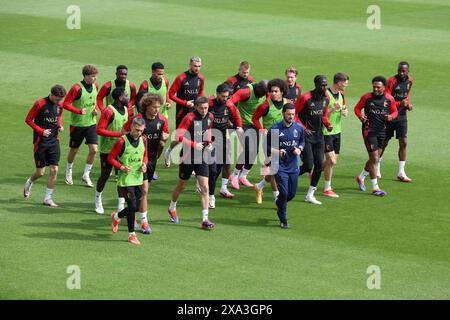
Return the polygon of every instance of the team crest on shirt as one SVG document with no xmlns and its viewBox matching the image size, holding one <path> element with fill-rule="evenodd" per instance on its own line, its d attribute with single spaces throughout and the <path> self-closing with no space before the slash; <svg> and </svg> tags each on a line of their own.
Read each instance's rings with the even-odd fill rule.
<svg viewBox="0 0 450 320">
<path fill-rule="evenodd" d="M 407 90 L 411 89 L 410 88 L 410 83 L 407 83 Z"/>
<path fill-rule="evenodd" d="M 296 138 L 298 137 L 298 132 L 295 128 L 293 131 L 293 135 L 295 139 Z"/>
<path fill-rule="evenodd" d="M 211 124 L 211 118 L 210 120 L 208 117 L 207 122 L 208 128 Z"/>
<path fill-rule="evenodd" d="M 158 130 L 160 130 L 161 125 L 162 124 L 158 122 L 156 128 Z"/>
<path fill-rule="evenodd" d="M 184 86 L 189 86 L 189 82 L 187 80 L 185 83 L 184 81 Z"/>
<path fill-rule="evenodd" d="M 228 110 L 229 109 L 225 108 L 224 113 L 225 116 L 228 115 Z"/>
<path fill-rule="evenodd" d="M 323 107 L 326 107 L 326 100 L 324 100 L 323 103 Z"/>
<path fill-rule="evenodd" d="M 195 127 L 198 127 L 202 124 L 198 121 L 195 121 L 194 124 Z"/>
<path fill-rule="evenodd" d="M 315 105 L 313 101 L 311 104 L 311 107 L 315 107 Z"/>
<path fill-rule="evenodd" d="M 199 88 L 201 84 L 201 80 L 199 78 L 197 81 L 197 85 Z"/>
<path fill-rule="evenodd" d="M 58 114 L 59 114 L 61 109 L 61 108 L 58 104 L 56 109 L 57 113 Z"/>
<path fill-rule="evenodd" d="M 400 90 L 400 86 L 396 86 L 395 90 Z"/>
<path fill-rule="evenodd" d="M 388 106 L 388 101 L 387 100 L 385 101 L 384 102 L 383 106 L 386 107 Z"/>
</svg>

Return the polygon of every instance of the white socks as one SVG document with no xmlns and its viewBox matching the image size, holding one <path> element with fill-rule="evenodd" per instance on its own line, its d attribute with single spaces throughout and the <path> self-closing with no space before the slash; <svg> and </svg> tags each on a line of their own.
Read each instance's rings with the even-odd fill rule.
<svg viewBox="0 0 450 320">
<path fill-rule="evenodd" d="M 273 193 L 275 201 L 276 201 L 279 195 L 279 191 L 273 191 Z"/>
<path fill-rule="evenodd" d="M 117 212 L 119 212 L 123 210 L 124 208 L 125 202 L 125 198 L 121 197 L 119 197 L 118 200 L 118 208 Z"/>
<path fill-rule="evenodd" d="M 208 219 L 208 209 L 204 209 L 206 210 L 202 210 L 202 213 L 203 221 L 207 221 Z"/>
<path fill-rule="evenodd" d="M 66 171 L 72 171 L 73 165 L 73 163 L 67 163 L 66 167 Z"/>
<path fill-rule="evenodd" d="M 326 191 L 329 190 L 333 189 L 331 187 L 331 180 L 329 181 L 325 180 L 324 190 Z"/>
<path fill-rule="evenodd" d="M 170 159 L 171 148 L 170 146 L 166 149 L 165 154 L 165 159 Z"/>
<path fill-rule="evenodd" d="M 176 209 L 177 202 L 175 200 L 175 202 L 171 200 L 169 207 L 170 210 L 175 211 Z"/>
<path fill-rule="evenodd" d="M 241 173 L 240 176 L 240 177 L 245 178 L 246 178 L 249 172 L 249 170 L 244 168 L 243 168 Z"/>
<path fill-rule="evenodd" d="M 97 199 L 101 199 L 102 193 L 103 192 L 99 192 L 97 190 L 95 196 Z"/>
<path fill-rule="evenodd" d="M 372 190 L 378 190 L 379 188 L 378 184 L 377 179 L 371 179 L 372 186 Z"/>
<path fill-rule="evenodd" d="M 233 178 L 237 178 L 236 179 L 239 177 L 241 170 L 235 169 L 234 170 L 232 174 Z"/>
<path fill-rule="evenodd" d="M 307 193 L 307 197 L 309 198 L 314 197 L 314 192 L 315 192 L 317 188 L 312 186 L 310 186 Z"/>
<path fill-rule="evenodd" d="M 264 178 L 257 184 L 257 188 L 260 190 L 261 190 L 265 187 L 266 183 L 265 179 Z"/>
<path fill-rule="evenodd" d="M 33 183 L 31 179 L 31 177 L 27 179 L 26 184 L 25 184 L 27 189 L 31 187 Z"/>
<path fill-rule="evenodd" d="M 44 201 L 51 199 L 52 193 L 53 193 L 53 189 L 47 188 L 46 187 L 46 192 L 45 196 Z"/>
<path fill-rule="evenodd" d="M 86 164 L 85 167 L 84 171 L 83 176 L 89 177 L 90 175 L 91 170 L 93 166 L 92 164 Z"/>
<path fill-rule="evenodd" d="M 398 176 L 406 176 L 405 171 L 405 167 L 406 161 L 399 161 L 399 167 Z"/>
<path fill-rule="evenodd" d="M 221 192 L 225 192 L 227 189 L 227 187 L 229 179 L 222 178 L 221 191 Z"/>
<path fill-rule="evenodd" d="M 360 175 L 359 176 L 361 180 L 364 180 L 369 174 L 369 172 L 364 169 L 363 169 Z"/>
<path fill-rule="evenodd" d="M 406 161 L 398 161 L 399 168 L 398 169 L 398 176 L 406 176 L 405 169 L 405 167 Z M 382 159 L 383 158 L 379 158 L 378 162 L 377 163 L 377 174 L 381 173 L 380 172 L 380 163 Z"/>
<path fill-rule="evenodd" d="M 140 213 L 141 217 L 141 224 L 146 223 L 147 221 L 147 211 L 143 212 Z"/>
</svg>

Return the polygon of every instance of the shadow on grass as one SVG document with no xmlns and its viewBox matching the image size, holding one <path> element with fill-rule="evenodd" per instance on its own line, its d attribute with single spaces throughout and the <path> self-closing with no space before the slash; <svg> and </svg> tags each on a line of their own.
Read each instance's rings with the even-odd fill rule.
<svg viewBox="0 0 450 320">
<path fill-rule="evenodd" d="M 89 235 L 83 234 L 79 234 L 74 232 L 70 232 L 64 231 L 66 232 L 50 232 L 25 234 L 24 236 L 28 238 L 37 239 L 49 239 L 66 241 L 69 240 L 85 241 L 102 242 L 126 242 L 126 239 L 113 239 L 111 235 L 103 234 L 99 233 L 95 234 L 95 233 Z"/>
<path fill-rule="evenodd" d="M 93 220 L 82 220 L 78 222 L 70 222 L 66 223 L 62 222 L 53 223 L 43 222 L 29 222 L 21 224 L 26 227 L 47 228 L 64 229 L 77 230 L 75 229 L 82 230 L 95 230 L 93 229 L 106 230 L 110 225 L 110 218 L 106 219 L 107 218 L 100 217 L 99 219 Z"/>
<path fill-rule="evenodd" d="M 244 220 L 232 218 L 222 217 L 216 219 L 217 223 L 220 224 L 235 226 L 252 227 L 265 228 L 270 227 L 268 228 L 272 228 L 280 223 L 275 212 L 274 214 L 274 218 L 273 219 L 265 218 L 258 218 L 255 220 Z"/>
<path fill-rule="evenodd" d="M 5 210 L 17 214 L 47 214 L 45 215 L 53 214 L 74 213 L 91 214 L 95 213 L 93 203 L 90 203 L 78 202 L 79 203 L 59 201 L 57 203 L 60 207 L 54 208 L 41 204 L 43 203 L 38 201 L 32 200 L 26 200 L 22 198 L 10 198 L 12 199 L 0 200 L 0 206 Z M 22 205 L 19 207 L 15 206 L 11 208 L 11 205 Z"/>
<path fill-rule="evenodd" d="M 97 219 L 87 220 L 82 220 L 78 222 L 70 222 L 66 223 L 62 222 L 53 223 L 37 222 L 28 222 L 21 225 L 30 228 L 42 229 L 49 228 L 61 230 L 56 232 L 49 232 L 33 233 L 27 232 L 24 236 L 29 238 L 61 240 L 96 241 L 94 242 L 102 241 L 109 242 L 113 241 L 126 242 L 126 239 L 114 239 L 115 235 L 111 233 L 110 226 L 110 219 L 106 219 L 106 216 L 97 216 Z M 126 221 L 125 224 L 119 232 L 127 233 Z M 84 231 L 83 234 L 75 232 L 77 230 Z M 87 230 L 88 234 L 85 234 Z"/>
</svg>

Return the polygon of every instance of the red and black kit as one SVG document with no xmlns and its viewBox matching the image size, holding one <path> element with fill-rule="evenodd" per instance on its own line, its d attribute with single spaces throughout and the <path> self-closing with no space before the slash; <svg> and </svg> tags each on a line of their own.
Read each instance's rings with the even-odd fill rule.
<svg viewBox="0 0 450 320">
<path fill-rule="evenodd" d="M 29 111 L 25 121 L 33 130 L 34 157 L 35 159 L 36 168 L 43 168 L 50 165 L 58 165 L 60 158 L 60 148 L 58 135 L 59 129 L 62 125 L 62 114 L 63 108 L 61 103 L 56 104 L 51 101 L 49 97 L 45 97 L 36 101 Z M 46 138 L 42 133 L 47 129 L 51 130 L 51 134 Z"/>
<path fill-rule="evenodd" d="M 254 78 L 251 76 L 250 75 L 246 78 L 241 77 L 238 72 L 238 74 L 229 77 L 226 82 L 228 82 L 233 88 L 233 92 L 237 92 L 240 89 L 244 88 L 249 84 L 254 82 Z"/>
<path fill-rule="evenodd" d="M 310 130 L 310 133 L 305 133 L 305 146 L 301 156 L 303 161 L 302 166 L 301 164 L 299 175 L 309 172 L 313 169 L 310 186 L 317 187 L 323 167 L 324 151 L 324 145 L 323 126 L 328 127 L 330 124 L 328 118 L 328 111 L 329 99 L 327 95 L 319 93 L 315 91 L 310 91 L 300 96 L 295 104 L 297 121 L 305 128 Z"/>
<path fill-rule="evenodd" d="M 375 95 L 371 92 L 369 92 L 361 97 L 361 98 L 355 107 L 354 111 L 357 117 L 361 118 L 362 113 L 361 112 L 364 108 L 364 115 L 367 117 L 367 121 L 362 124 L 362 131 L 366 147 L 368 152 L 372 152 L 377 150 L 383 148 L 386 135 L 386 117 L 391 114 L 395 119 L 398 113 L 394 98 L 389 94 L 385 93 L 381 95 Z"/>
<path fill-rule="evenodd" d="M 183 180 L 189 180 L 193 170 L 198 175 L 208 177 L 209 175 L 209 166 L 208 164 L 210 155 L 207 149 L 208 149 L 212 143 L 212 129 L 214 118 L 212 114 L 209 111 L 206 116 L 202 117 L 199 112 L 196 110 L 187 114 L 184 118 L 176 132 L 176 138 L 178 141 L 183 143 L 183 148 L 180 154 L 182 160 L 179 167 L 179 178 Z M 202 143 L 204 147 L 204 151 L 199 151 L 195 150 L 196 143 Z"/>
<path fill-rule="evenodd" d="M 298 99 L 302 92 L 302 86 L 297 83 L 295 83 L 293 87 L 289 87 L 288 85 L 288 91 L 286 95 L 285 94 L 285 98 L 289 100 L 290 103 L 294 104 Z"/>
<path fill-rule="evenodd" d="M 214 149 L 211 156 L 216 160 L 209 167 L 209 191 L 210 195 L 214 195 L 216 180 L 221 173 L 224 164 L 231 164 L 231 157 L 230 153 L 231 147 L 227 138 L 227 130 L 230 126 L 230 124 L 235 124 L 236 127 L 242 127 L 242 121 L 238 110 L 235 105 L 230 102 L 219 102 L 214 96 L 208 97 L 209 103 L 209 111 L 213 116 L 213 124 L 212 128 L 220 131 L 221 137 L 217 138 L 215 134 L 213 134 L 213 143 Z"/>
<path fill-rule="evenodd" d="M 195 109 L 186 107 L 187 101 L 194 100 L 198 97 L 204 95 L 204 90 L 205 78 L 200 74 L 194 74 L 187 71 L 177 76 L 169 90 L 169 95 L 170 99 L 176 103 L 176 128 L 178 128 L 181 122 L 186 115 Z"/>
<path fill-rule="evenodd" d="M 388 79 L 388 84 L 386 88 L 386 92 L 392 95 L 395 101 L 398 112 L 398 117 L 394 121 L 387 123 L 386 128 L 386 138 L 389 139 L 393 137 L 395 133 L 397 139 L 400 138 L 407 138 L 407 111 L 405 107 L 400 104 L 404 99 L 409 105 L 410 99 L 410 91 L 413 84 L 413 80 L 411 76 L 408 75 L 407 79 L 403 79 L 397 75 Z"/>
</svg>

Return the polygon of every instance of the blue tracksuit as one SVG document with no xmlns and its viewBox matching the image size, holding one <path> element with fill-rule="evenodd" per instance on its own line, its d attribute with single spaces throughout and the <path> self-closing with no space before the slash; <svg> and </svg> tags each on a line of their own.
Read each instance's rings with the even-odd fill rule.
<svg viewBox="0 0 450 320">
<path fill-rule="evenodd" d="M 280 150 L 283 149 L 286 151 L 286 155 L 282 157 L 275 155 L 272 156 L 272 170 L 278 168 L 278 171 L 274 170 L 276 182 L 279 190 L 279 195 L 276 203 L 278 216 L 281 222 L 287 222 L 287 217 L 286 213 L 287 207 L 287 202 L 291 200 L 295 197 L 297 189 L 300 160 L 300 157 L 293 154 L 294 148 L 295 147 L 303 149 L 305 144 L 304 128 L 296 122 L 293 122 L 288 128 L 283 120 L 272 126 L 267 135 L 267 148 L 268 154 L 271 154 L 271 148 Z"/>
</svg>

